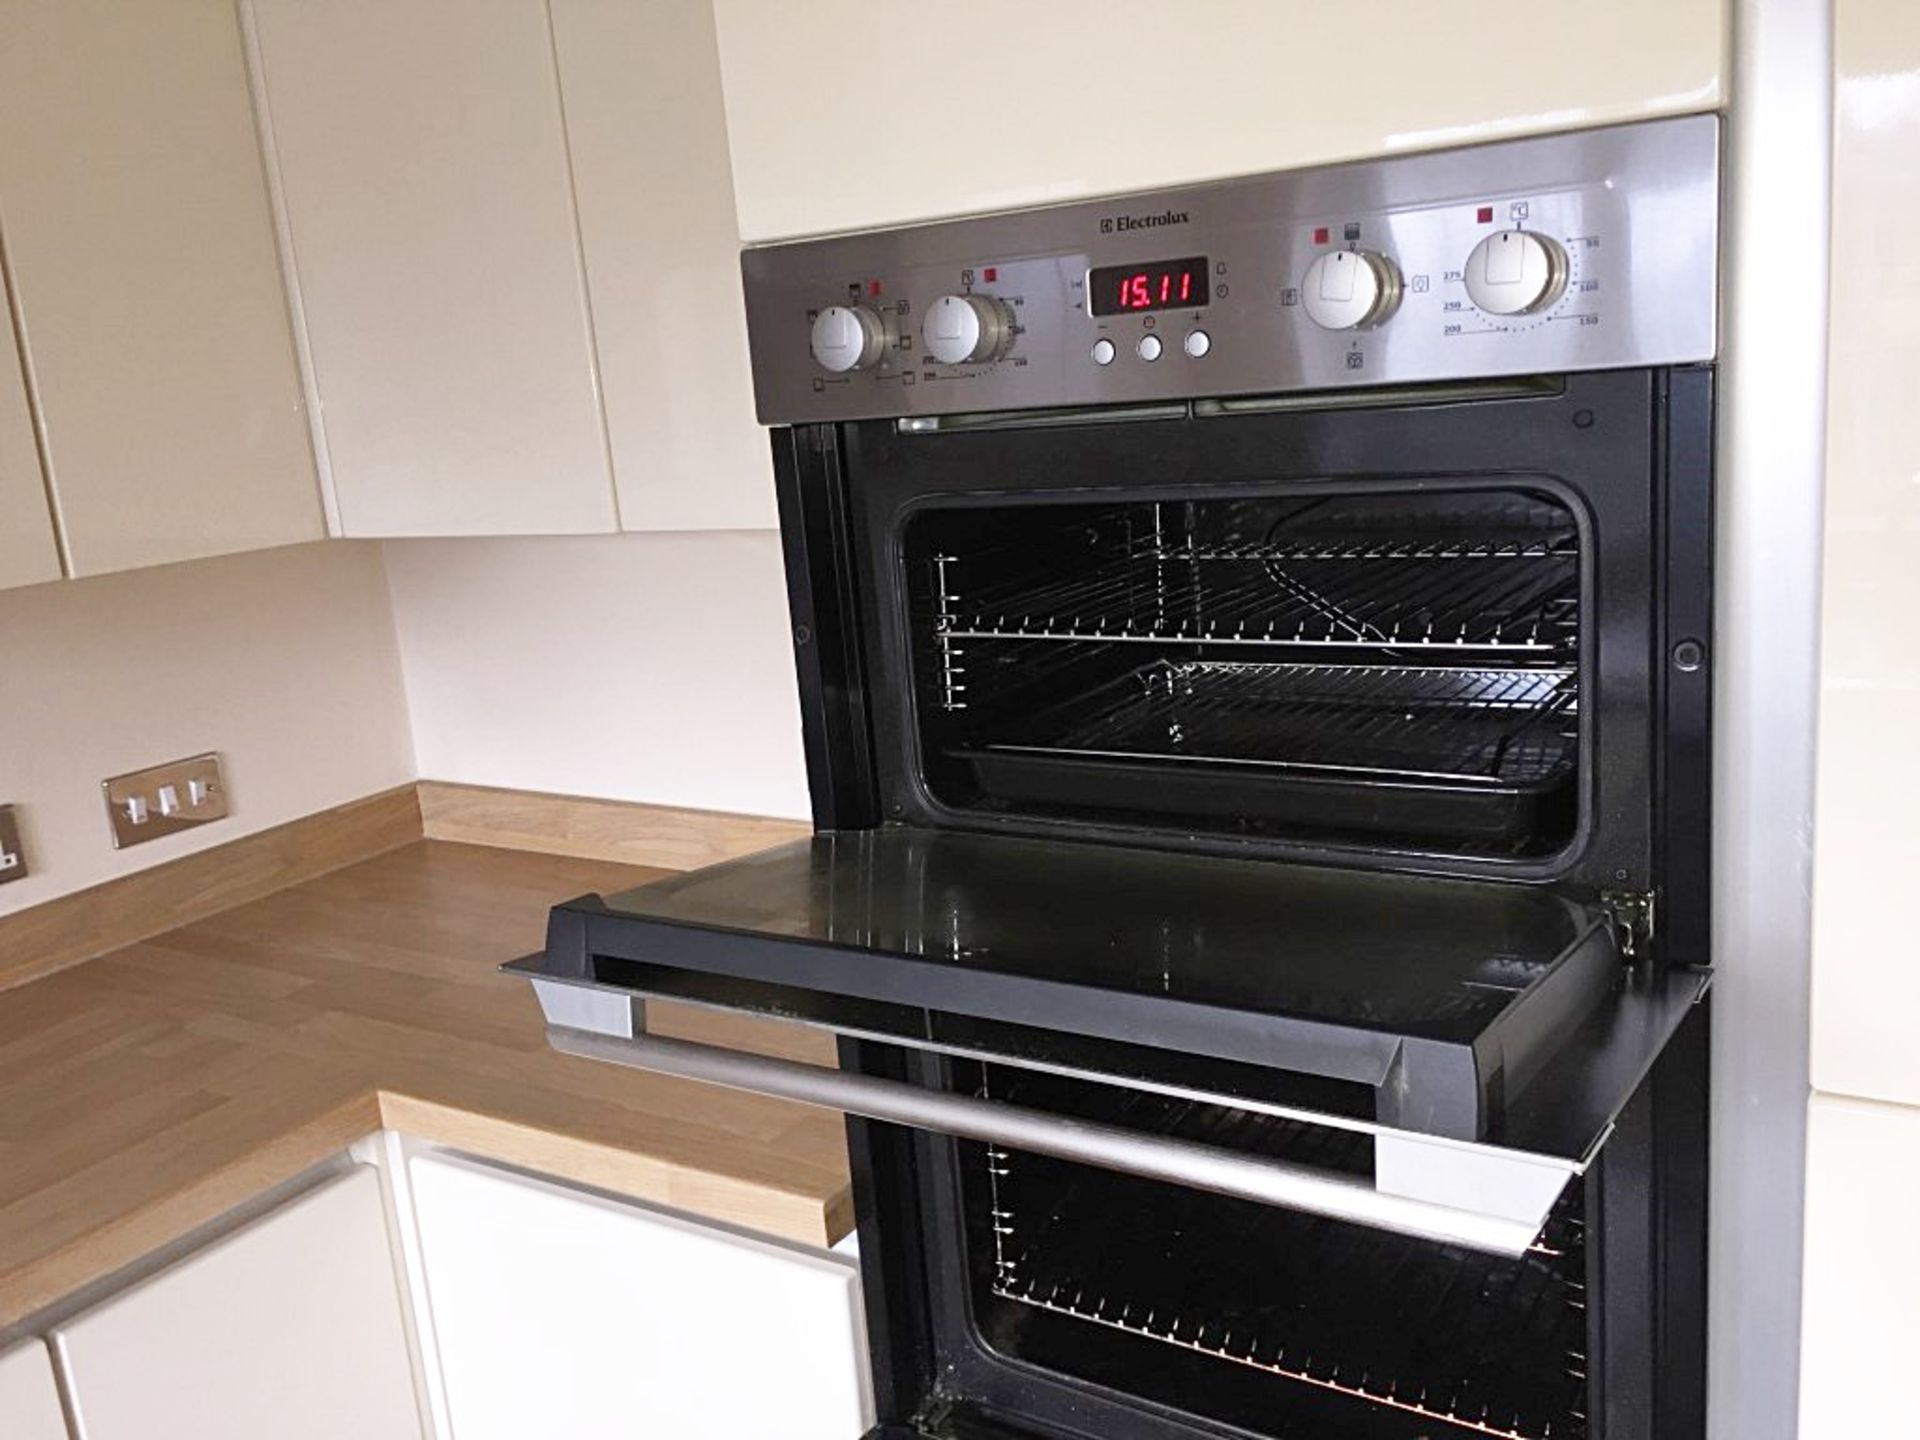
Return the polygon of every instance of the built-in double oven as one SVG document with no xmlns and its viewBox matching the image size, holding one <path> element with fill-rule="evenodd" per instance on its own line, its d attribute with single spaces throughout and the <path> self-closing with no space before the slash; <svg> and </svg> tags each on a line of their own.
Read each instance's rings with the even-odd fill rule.
<svg viewBox="0 0 1920 1440">
<path fill-rule="evenodd" d="M 815 827 L 812 839 L 554 911 L 545 953 L 513 967 L 533 978 L 560 1049 L 840 1109 L 848 1115 L 879 1436 L 1137 1440 L 1235 1436 L 1665 1440 L 1703 1432 L 1710 636 L 1717 124 L 1698 117 L 764 249 L 744 257 L 758 403 L 772 430 Z M 785 1017 L 840 1036 L 838 1070 L 647 1034 L 651 998 Z"/>
</svg>

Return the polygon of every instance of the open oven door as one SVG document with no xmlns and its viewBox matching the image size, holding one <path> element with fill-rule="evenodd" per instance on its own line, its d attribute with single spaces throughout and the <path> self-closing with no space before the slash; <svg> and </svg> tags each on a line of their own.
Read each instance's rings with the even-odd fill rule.
<svg viewBox="0 0 1920 1440">
<path fill-rule="evenodd" d="M 546 952 L 507 967 L 532 979 L 559 1050 L 796 1100 L 876 1120 L 1502 1254 L 1518 1255 L 1536 1240 L 1559 1193 L 1595 1159 L 1615 1120 L 1709 984 L 1709 972 L 1648 965 L 1619 915 L 1544 887 L 1286 865 L 1076 842 L 889 827 L 829 833 L 604 898 L 586 897 L 553 910 Z M 644 1002 L 652 997 L 788 1018 L 916 1057 L 893 1074 L 831 1070 L 647 1034 Z M 1354 1141 L 1273 1149 L 1224 1141 L 1217 1127 L 1137 1128 L 1121 1108 L 1061 1102 L 1061 1086 L 1189 1101 L 1193 1113 L 1277 1116 L 1293 1133 Z M 998 1073 L 1034 1077 L 1038 1103 L 956 1079 L 991 1065 Z"/>
</svg>

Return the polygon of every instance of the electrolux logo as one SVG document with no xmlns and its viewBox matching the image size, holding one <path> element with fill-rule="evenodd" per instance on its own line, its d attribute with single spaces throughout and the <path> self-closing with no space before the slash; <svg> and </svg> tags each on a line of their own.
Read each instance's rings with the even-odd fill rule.
<svg viewBox="0 0 1920 1440">
<path fill-rule="evenodd" d="M 1105 234 L 1185 224 L 1189 222 L 1188 211 L 1171 209 L 1158 214 L 1140 215 L 1125 215 L 1103 218 L 1100 223 L 1101 233 Z"/>
</svg>

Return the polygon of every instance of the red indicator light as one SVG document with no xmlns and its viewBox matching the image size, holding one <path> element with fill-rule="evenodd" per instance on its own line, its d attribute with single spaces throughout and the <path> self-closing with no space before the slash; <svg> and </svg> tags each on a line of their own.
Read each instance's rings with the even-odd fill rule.
<svg viewBox="0 0 1920 1440">
<path fill-rule="evenodd" d="M 881 295 L 882 291 L 882 283 L 878 280 L 871 280 L 868 284 L 868 292 L 870 296 L 877 297 Z"/>
<path fill-rule="evenodd" d="M 1313 232 L 1313 243 L 1320 245 L 1329 244 L 1330 232 L 1329 227 L 1316 227 Z"/>
<path fill-rule="evenodd" d="M 987 267 L 984 271 L 984 283 L 993 283 L 997 281 L 997 267 Z"/>
<path fill-rule="evenodd" d="M 1493 206 L 1480 206 L 1477 212 L 1477 222 L 1483 224 L 1492 223 L 1494 216 Z"/>
</svg>

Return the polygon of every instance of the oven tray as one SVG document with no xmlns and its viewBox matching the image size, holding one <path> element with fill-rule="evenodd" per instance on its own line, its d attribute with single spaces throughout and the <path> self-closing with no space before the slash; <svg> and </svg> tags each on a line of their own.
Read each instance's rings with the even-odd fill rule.
<svg viewBox="0 0 1920 1440">
<path fill-rule="evenodd" d="M 1291 826 L 1501 842 L 1536 833 L 1568 799 L 1578 768 L 1577 672 L 1566 669 L 1195 662 L 1150 665 L 1036 716 L 1004 742 L 952 752 L 970 766 L 982 790 L 1005 802 L 1140 812 L 1178 809 L 1216 820 L 1283 819 Z"/>
</svg>

